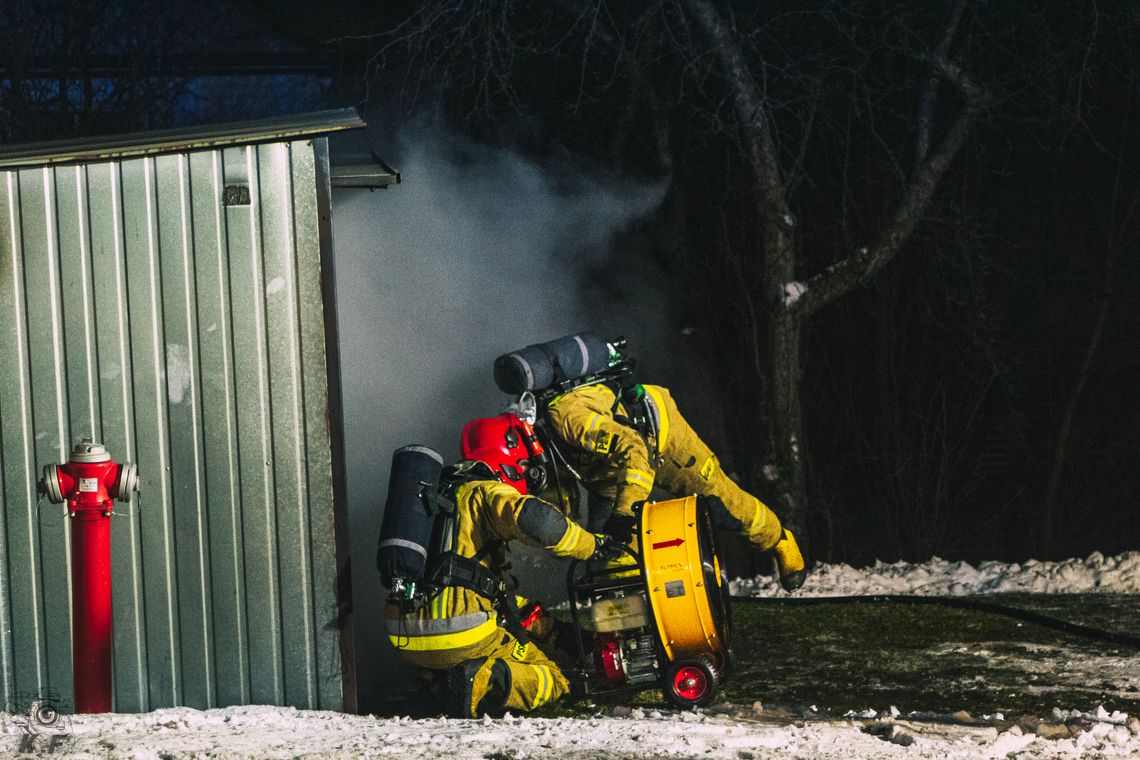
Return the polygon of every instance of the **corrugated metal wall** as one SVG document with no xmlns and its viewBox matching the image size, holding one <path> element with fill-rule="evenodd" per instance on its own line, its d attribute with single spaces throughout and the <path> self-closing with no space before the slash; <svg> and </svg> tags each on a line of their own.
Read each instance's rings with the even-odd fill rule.
<svg viewBox="0 0 1140 760">
<path fill-rule="evenodd" d="M 38 501 L 34 485 L 44 464 L 63 462 L 77 437 L 92 433 L 118 460 L 138 463 L 142 493 L 112 521 L 115 703 L 118 712 L 181 705 L 201 707 L 253 702 L 340 709 L 342 701 L 337 615 L 333 491 L 321 273 L 319 180 L 328 181 L 324 138 L 84 164 L 0 172 L 0 492 L 0 683 L 4 696 L 48 690 L 71 694 L 69 531 L 63 507 Z"/>
</svg>

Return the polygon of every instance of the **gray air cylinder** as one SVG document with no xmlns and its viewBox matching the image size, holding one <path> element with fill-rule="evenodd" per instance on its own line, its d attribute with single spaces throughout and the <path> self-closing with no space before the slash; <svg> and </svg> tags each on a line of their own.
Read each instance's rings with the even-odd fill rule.
<svg viewBox="0 0 1140 760">
<path fill-rule="evenodd" d="M 413 445 L 397 449 L 394 453 L 377 554 L 377 566 L 385 585 L 391 587 L 394 578 L 412 581 L 422 579 L 431 540 L 436 512 L 423 497 L 424 493 L 433 494 L 437 488 L 443 465 L 442 455 L 428 447 Z"/>
<path fill-rule="evenodd" d="M 518 351 L 498 357 L 494 364 L 494 380 L 499 389 L 508 394 L 515 395 L 528 391 L 542 391 L 557 382 L 576 379 L 605 369 L 610 363 L 610 352 L 606 341 L 591 333 L 579 333 L 544 343 L 531 345 Z"/>
</svg>

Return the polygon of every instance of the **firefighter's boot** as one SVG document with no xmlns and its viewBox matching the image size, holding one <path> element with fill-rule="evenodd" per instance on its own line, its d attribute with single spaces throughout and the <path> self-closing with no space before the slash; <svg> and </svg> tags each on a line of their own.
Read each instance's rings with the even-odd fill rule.
<svg viewBox="0 0 1140 760">
<path fill-rule="evenodd" d="M 784 590 L 788 592 L 794 591 L 802 586 L 806 578 L 807 572 L 803 556 L 791 531 L 784 528 L 782 537 L 772 549 L 776 562 L 780 583 Z"/>
<path fill-rule="evenodd" d="M 474 716 L 473 683 L 475 678 L 486 659 L 474 659 L 459 664 L 445 671 L 444 686 L 439 695 L 441 703 L 449 717 L 469 718 Z"/>
<path fill-rule="evenodd" d="M 505 661 L 491 658 L 479 658 L 464 662 L 448 670 L 446 677 L 446 694 L 443 701 L 447 714 L 453 717 L 472 718 L 485 713 L 499 715 L 505 709 L 510 687 L 510 673 Z"/>
</svg>

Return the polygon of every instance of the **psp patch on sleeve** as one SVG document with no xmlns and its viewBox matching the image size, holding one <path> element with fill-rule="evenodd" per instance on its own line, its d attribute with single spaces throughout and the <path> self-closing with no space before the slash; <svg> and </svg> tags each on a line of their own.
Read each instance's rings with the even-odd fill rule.
<svg viewBox="0 0 1140 760">
<path fill-rule="evenodd" d="M 594 446 L 594 451 L 604 455 L 608 455 L 617 439 L 617 435 L 605 431 L 599 433 Z"/>
</svg>

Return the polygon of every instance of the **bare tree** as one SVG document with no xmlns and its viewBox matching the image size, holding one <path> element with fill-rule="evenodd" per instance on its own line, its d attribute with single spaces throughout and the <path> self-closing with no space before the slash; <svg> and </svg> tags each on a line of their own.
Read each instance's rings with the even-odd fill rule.
<svg viewBox="0 0 1140 760">
<path fill-rule="evenodd" d="M 933 149 L 923 149 L 888 224 L 867 245 L 841 255 L 825 269 L 801 282 L 797 279 L 796 218 L 788 204 L 789 193 L 779 161 L 777 143 L 762 91 L 748 70 L 733 31 L 707 0 L 687 0 L 688 7 L 712 42 L 732 88 L 736 113 L 745 135 L 749 161 L 755 180 L 756 211 L 765 233 L 761 250 L 767 281 L 775 286 L 762 322 L 753 326 L 764 335 L 756 341 L 764 347 L 766 417 L 768 424 L 769 477 L 779 482 L 793 527 L 806 528 L 807 484 L 804 451 L 805 442 L 801 393 L 803 379 L 802 338 L 805 320 L 824 306 L 874 278 L 901 251 L 930 204 L 939 183 L 966 140 L 984 102 L 983 92 L 949 55 L 966 1 L 956 0 L 940 38 L 926 58 L 935 73 L 957 87 L 962 100 L 940 138 L 932 121 L 934 89 L 929 81 L 916 120 L 922 145 L 934 141 Z"/>
</svg>

